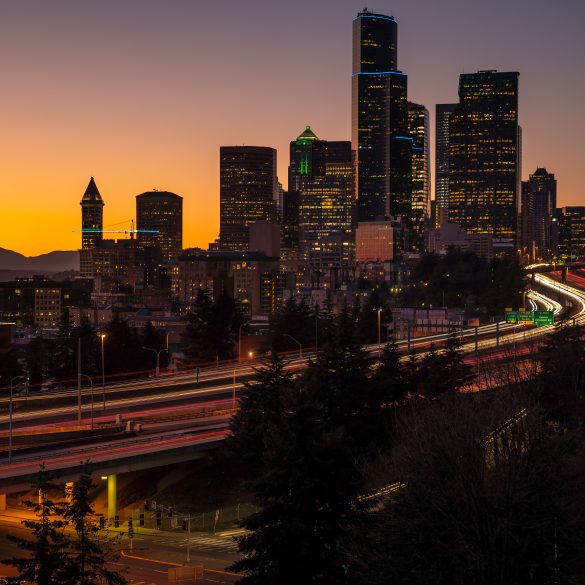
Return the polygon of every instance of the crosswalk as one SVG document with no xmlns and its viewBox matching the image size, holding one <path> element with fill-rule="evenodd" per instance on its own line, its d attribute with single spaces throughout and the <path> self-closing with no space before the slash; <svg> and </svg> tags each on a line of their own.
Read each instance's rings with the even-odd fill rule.
<svg viewBox="0 0 585 585">
<path fill-rule="evenodd" d="M 202 550 L 229 553 L 237 553 L 237 543 L 230 537 L 222 537 L 210 535 L 209 536 L 199 535 L 192 535 L 190 541 L 190 546 L 192 550 Z M 186 548 L 188 544 L 188 538 L 163 537 L 156 540 L 157 545 L 164 545 L 181 548 Z"/>
</svg>

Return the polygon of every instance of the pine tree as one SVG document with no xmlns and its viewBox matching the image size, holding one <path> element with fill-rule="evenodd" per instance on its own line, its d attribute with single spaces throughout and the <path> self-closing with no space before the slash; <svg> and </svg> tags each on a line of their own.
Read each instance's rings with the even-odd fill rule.
<svg viewBox="0 0 585 585">
<path fill-rule="evenodd" d="M 49 476 L 42 465 L 33 487 L 39 496 L 37 501 L 23 501 L 24 506 L 36 515 L 36 520 L 23 520 L 22 524 L 31 531 L 33 537 L 29 538 L 8 535 L 9 540 L 17 544 L 22 553 L 28 553 L 22 557 L 16 557 L 1 561 L 5 564 L 15 567 L 19 573 L 18 579 L 14 579 L 15 584 L 23 581 L 33 583 L 37 585 L 69 585 L 75 582 L 71 580 L 72 567 L 68 553 L 70 541 L 65 532 L 67 521 L 62 517 L 66 509 L 64 505 L 51 499 L 51 493 L 58 489 Z"/>
<path fill-rule="evenodd" d="M 107 541 L 100 541 L 98 537 L 98 527 L 94 519 L 94 512 L 90 497 L 93 486 L 91 473 L 87 468 L 80 476 L 79 480 L 74 483 L 70 497 L 70 501 L 65 510 L 64 517 L 74 528 L 76 536 L 72 543 L 72 551 L 69 558 L 75 574 L 73 583 L 77 585 L 124 585 L 128 581 L 118 573 L 109 569 L 107 563 L 115 558 Z"/>
</svg>

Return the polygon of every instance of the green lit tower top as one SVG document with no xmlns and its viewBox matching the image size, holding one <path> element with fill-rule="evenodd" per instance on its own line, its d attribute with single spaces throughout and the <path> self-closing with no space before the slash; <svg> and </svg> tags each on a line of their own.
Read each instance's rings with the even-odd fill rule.
<svg viewBox="0 0 585 585">
<path fill-rule="evenodd" d="M 82 230 L 91 230 L 90 232 L 82 231 L 82 249 L 95 248 L 98 243 L 102 240 L 103 218 L 103 211 L 104 203 L 93 177 L 91 178 L 80 203 L 82 212 Z"/>
<path fill-rule="evenodd" d="M 295 140 L 290 142 L 290 155 L 289 178 L 288 187 L 289 191 L 298 191 L 303 180 L 311 177 L 313 164 L 313 146 L 320 142 L 318 137 L 311 129 L 310 125 L 307 125 L 304 131 Z"/>
</svg>

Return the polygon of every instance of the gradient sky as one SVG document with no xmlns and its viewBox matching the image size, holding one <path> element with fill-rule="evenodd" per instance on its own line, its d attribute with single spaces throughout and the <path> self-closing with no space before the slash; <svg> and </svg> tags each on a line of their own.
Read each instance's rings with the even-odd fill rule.
<svg viewBox="0 0 585 585">
<path fill-rule="evenodd" d="M 135 213 L 134 195 L 155 187 L 184 195 L 184 246 L 205 246 L 216 237 L 219 225 L 219 145 L 241 144 L 277 147 L 279 176 L 286 186 L 289 142 L 309 123 L 323 139 L 350 139 L 351 23 L 365 3 L 349 0 L 0 0 L 0 246 L 31 255 L 58 249 L 79 248 L 80 198 L 92 174 L 105 200 L 104 226 L 127 225 Z M 409 98 L 430 108 L 432 123 L 435 103 L 457 101 L 458 74 L 483 69 L 520 70 L 520 119 L 524 132 L 523 177 L 540 165 L 557 174 L 560 205 L 585 205 L 584 161 L 585 39 L 585 4 L 584 0 L 378 0 L 367 5 L 371 10 L 394 15 L 399 23 L 399 67 L 409 74 Z"/>
</svg>

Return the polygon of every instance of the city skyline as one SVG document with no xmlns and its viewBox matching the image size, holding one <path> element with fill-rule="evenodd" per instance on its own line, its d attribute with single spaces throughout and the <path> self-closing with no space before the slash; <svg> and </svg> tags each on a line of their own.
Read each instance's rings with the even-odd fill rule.
<svg viewBox="0 0 585 585">
<path fill-rule="evenodd" d="M 184 195 L 184 247 L 208 245 L 219 232 L 219 146 L 244 144 L 278 149 L 278 179 L 286 185 L 287 145 L 307 123 L 325 140 L 350 139 L 351 101 L 351 22 L 362 6 L 352 2 L 324 2 L 308 11 L 285 5 L 272 12 L 266 2 L 249 2 L 245 8 L 227 0 L 214 6 L 197 7 L 182 1 L 173 2 L 171 11 L 152 2 L 126 3 L 123 8 L 110 1 L 88 10 L 69 1 L 53 2 L 50 12 L 41 2 L 24 2 L 1 9 L 1 61 L 6 80 L 5 111 L 10 111 L 0 149 L 3 162 L 0 185 L 4 206 L 0 228 L 0 246 L 31 255 L 58 249 L 79 249 L 79 199 L 93 174 L 105 201 L 104 227 L 134 219 L 134 196 L 155 187 Z M 409 99 L 422 104 L 431 112 L 431 142 L 434 146 L 434 104 L 456 102 L 459 73 L 485 69 L 520 70 L 520 123 L 523 127 L 523 180 L 537 167 L 544 166 L 559 179 L 559 206 L 579 205 L 585 194 L 578 172 L 578 137 L 584 131 L 582 118 L 574 115 L 585 89 L 578 59 L 583 42 L 576 27 L 584 10 L 577 2 L 558 2 L 554 20 L 546 11 L 547 2 L 520 2 L 512 7 L 498 1 L 484 7 L 469 7 L 455 0 L 438 7 L 423 1 L 415 9 L 403 1 L 368 6 L 373 11 L 393 14 L 399 22 L 399 67 L 409 74 Z M 544 46 L 530 31 L 547 26 L 551 41 Z M 488 42 L 498 32 L 498 44 Z M 505 20 L 498 8 L 506 6 Z"/>
</svg>

